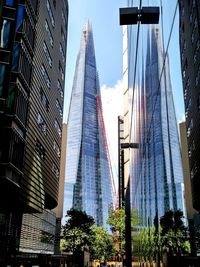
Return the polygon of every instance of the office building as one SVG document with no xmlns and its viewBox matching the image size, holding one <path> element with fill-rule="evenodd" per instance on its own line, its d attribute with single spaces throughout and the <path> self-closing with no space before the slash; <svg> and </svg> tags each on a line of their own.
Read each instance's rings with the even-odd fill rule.
<svg viewBox="0 0 200 267">
<path fill-rule="evenodd" d="M 166 211 L 181 209 L 185 216 L 184 183 L 180 147 L 174 106 L 172 92 L 172 87 L 170 78 L 169 61 L 168 56 L 165 52 L 161 41 L 160 26 L 156 25 L 147 26 L 143 25 L 138 26 L 123 26 L 123 51 L 124 63 L 123 67 L 124 79 L 124 142 L 130 144 L 129 148 L 124 150 L 125 201 L 131 204 L 127 212 L 131 209 L 136 211 L 141 221 L 141 227 L 153 226 L 155 222 L 159 223 L 160 217 L 164 215 Z M 138 27 L 142 27 L 142 35 L 137 35 Z M 135 143 L 135 148 L 130 147 Z M 127 255 L 131 254 L 130 250 Z"/>
<path fill-rule="evenodd" d="M 109 157 L 102 111 L 100 90 L 99 85 L 99 80 L 96 65 L 93 36 L 91 24 L 87 22 L 82 31 L 81 38 L 80 50 L 77 58 L 73 85 L 69 112 L 68 123 L 67 145 L 66 166 L 64 216 L 71 207 L 84 211 L 89 215 L 93 216 L 97 225 L 106 227 L 106 221 L 108 217 L 108 210 L 112 207 L 113 203 L 112 181 L 111 178 Z"/>
<path fill-rule="evenodd" d="M 180 18 L 179 23 L 179 31 L 180 51 L 182 74 L 183 89 L 185 106 L 186 129 L 187 133 L 188 151 L 190 171 L 190 176 L 192 188 L 192 195 L 193 207 L 198 211 L 200 211 L 200 199 L 199 192 L 198 188 L 200 187 L 200 152 L 199 154 L 200 144 L 199 136 L 200 128 L 200 60 L 200 5 L 199 1 L 193 0 L 192 1 L 180 0 L 179 3 Z"/>
<path fill-rule="evenodd" d="M 1 34 L 0 53 L 0 71 L 1 75 L 0 86 L 0 130 L 1 134 L 0 149 L 0 174 L 1 178 L 0 195 L 1 229 L 1 251 L 5 258 L 6 253 L 11 257 L 19 250 L 20 236 L 22 221 L 22 214 L 47 212 L 56 207 L 58 195 L 62 119 L 64 88 L 65 58 L 66 53 L 68 6 L 67 0 L 55 1 L 51 0 L 43 1 L 32 0 L 28 1 L 12 1 L 4 0 L 0 6 L 0 30 Z"/>
</svg>

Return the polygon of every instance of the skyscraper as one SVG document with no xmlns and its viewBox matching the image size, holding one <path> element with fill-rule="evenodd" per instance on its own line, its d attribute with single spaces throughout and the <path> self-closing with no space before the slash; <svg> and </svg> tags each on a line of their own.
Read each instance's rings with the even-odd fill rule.
<svg viewBox="0 0 200 267">
<path fill-rule="evenodd" d="M 144 77 L 141 83 L 141 88 L 135 91 L 135 105 L 137 105 L 134 118 L 140 129 L 134 129 L 133 133 L 133 137 L 140 145 L 139 151 L 133 151 L 133 158 L 132 162 L 134 166 L 132 174 L 135 178 L 132 185 L 133 195 L 133 202 L 135 202 L 138 209 L 144 225 L 148 225 L 148 221 L 152 224 L 155 217 L 161 218 L 167 210 L 174 210 L 181 209 L 185 215 L 183 172 L 179 139 L 171 85 L 168 55 L 164 52 L 161 40 L 159 26 L 152 26 L 147 41 L 147 46 L 146 67 Z"/>
<path fill-rule="evenodd" d="M 77 59 L 71 98 L 68 121 L 67 147 L 66 166 L 65 195 L 64 213 L 72 207 L 84 211 L 89 215 L 93 216 L 97 225 L 106 227 L 106 220 L 108 216 L 108 211 L 113 203 L 113 196 L 109 163 L 106 138 L 103 120 L 101 102 L 98 73 L 97 74 L 95 55 L 92 29 L 91 25 L 88 21 L 82 30 L 80 50 Z"/>
<path fill-rule="evenodd" d="M 124 128 L 125 142 L 139 144 L 139 148 L 124 150 L 125 160 L 125 185 L 126 191 L 130 190 L 130 199 L 132 209 L 136 210 L 143 226 L 154 225 L 154 219 L 159 219 L 167 211 L 180 209 L 185 214 L 184 188 L 181 156 L 175 112 L 172 93 L 168 56 L 165 52 L 161 41 L 159 25 L 155 26 L 152 25 L 150 28 L 146 27 L 144 31 L 147 35 L 147 45 L 144 45 L 144 40 L 137 40 L 141 45 L 141 51 L 134 50 L 136 42 L 132 42 L 133 38 L 133 32 L 124 27 L 124 38 L 129 41 L 125 43 L 124 54 L 128 59 L 123 61 L 128 65 L 124 67 L 124 76 L 125 82 L 124 95 L 126 98 L 126 104 L 124 112 L 125 116 L 125 124 Z M 141 53 L 140 57 L 132 53 L 136 52 Z M 146 64 L 144 61 L 146 55 Z M 128 106 L 131 101 L 131 107 Z M 133 56 L 134 60 L 130 60 Z M 130 128 L 128 122 L 128 121 L 130 121 Z"/>
<path fill-rule="evenodd" d="M 65 58 L 67 35 L 68 0 L 58 1 L 49 0 L 43 1 L 32 0 L 28 1 L 6 1 L 1 1 L 0 8 L 0 128 L 1 135 L 0 146 L 0 214 L 0 243 L 0 265 L 4 267 L 3 259 L 6 253 L 11 259 L 18 250 L 23 213 L 40 213 L 47 209 L 52 209 L 56 207 L 58 193 L 62 119 L 64 84 Z M 46 210 L 42 220 L 47 221 L 53 215 Z M 30 238 L 28 247 L 32 249 Z M 35 226 L 33 221 L 29 224 Z M 50 222 L 51 226 L 55 223 Z M 28 233 L 32 232 L 26 229 Z"/>
<path fill-rule="evenodd" d="M 183 0 L 179 0 L 180 20 L 179 19 L 180 52 L 182 75 L 183 88 L 185 107 L 186 128 L 187 132 L 188 151 L 190 171 L 190 175 L 192 190 L 192 195 L 193 207 L 198 211 L 200 211 L 200 197 L 199 193 L 200 181 L 200 155 L 199 151 L 200 147 L 200 141 L 199 137 L 200 127 L 200 37 L 200 4 L 198 0 L 189 1 Z"/>
</svg>

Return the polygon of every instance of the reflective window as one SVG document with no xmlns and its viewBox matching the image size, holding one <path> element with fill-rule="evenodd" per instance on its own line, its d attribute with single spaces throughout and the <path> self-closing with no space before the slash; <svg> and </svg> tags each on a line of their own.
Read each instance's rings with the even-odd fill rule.
<svg viewBox="0 0 200 267">
<path fill-rule="evenodd" d="M 59 170 L 57 166 L 53 163 L 52 168 L 52 172 L 55 174 L 56 178 L 59 178 Z"/>
<path fill-rule="evenodd" d="M 44 93 L 43 89 L 41 87 L 40 89 L 40 99 L 43 106 L 48 113 L 49 109 L 49 102 L 47 98 Z"/>
<path fill-rule="evenodd" d="M 61 138 L 61 129 L 59 125 L 57 120 L 55 118 L 54 126 L 57 131 L 57 132 Z"/>
<path fill-rule="evenodd" d="M 42 116 L 40 116 L 42 115 L 38 113 L 37 119 L 37 123 L 40 129 L 40 131 L 46 135 L 47 133 L 47 126 Z"/>
<path fill-rule="evenodd" d="M 17 73 L 19 62 L 20 50 L 21 46 L 19 42 L 15 42 L 13 48 L 12 64 L 12 71 L 16 71 Z"/>
<path fill-rule="evenodd" d="M 57 155 L 60 159 L 60 149 L 56 141 L 54 139 L 54 143 L 53 147 L 56 152 Z"/>
<path fill-rule="evenodd" d="M 3 85 L 5 73 L 5 65 L 1 64 L 0 65 L 0 96 L 2 96 L 3 90 Z"/>
<path fill-rule="evenodd" d="M 55 22 L 52 10 L 51 9 L 49 1 L 47 0 L 47 3 L 46 3 L 49 16 L 53 27 L 55 27 Z"/>
<path fill-rule="evenodd" d="M 53 46 L 53 38 L 50 30 L 49 27 L 47 20 L 45 20 L 45 29 L 48 35 L 51 46 Z"/>
<path fill-rule="evenodd" d="M 9 42 L 10 28 L 11 22 L 7 20 L 4 19 L 2 25 L 0 40 L 0 47 L 3 48 L 8 48 Z"/>
<path fill-rule="evenodd" d="M 61 75 L 61 79 L 64 81 L 64 74 L 60 61 L 59 62 L 59 70 Z"/>
<path fill-rule="evenodd" d="M 63 41 L 64 43 L 65 41 L 65 37 L 64 32 L 62 26 L 61 27 L 61 37 Z"/>
<path fill-rule="evenodd" d="M 58 110 L 61 117 L 62 119 L 63 113 L 62 108 L 57 98 L 56 101 L 56 106 Z"/>
<path fill-rule="evenodd" d="M 38 139 L 36 139 L 35 149 L 38 154 L 39 154 L 42 159 L 46 159 L 45 158 L 46 151 L 44 147 Z"/>
<path fill-rule="evenodd" d="M 63 64 L 65 61 L 65 57 L 63 49 L 61 43 L 59 47 L 62 58 Z"/>
<path fill-rule="evenodd" d="M 186 99 L 187 96 L 190 90 L 190 79 L 188 78 L 185 86 L 184 93 L 184 98 Z"/>
<path fill-rule="evenodd" d="M 13 6 L 14 4 L 14 0 L 6 0 L 5 3 L 7 6 Z"/>
<path fill-rule="evenodd" d="M 43 64 L 41 67 L 41 72 L 44 79 L 46 83 L 48 88 L 50 89 L 51 85 L 51 82 L 47 72 Z"/>
<path fill-rule="evenodd" d="M 197 73 L 195 80 L 196 87 L 198 85 L 200 78 L 200 65 L 199 65 Z"/>
<path fill-rule="evenodd" d="M 52 59 L 48 50 L 46 43 L 44 41 L 43 45 L 43 49 L 47 58 L 48 62 L 51 68 L 52 66 Z"/>
<path fill-rule="evenodd" d="M 16 31 L 20 31 L 21 33 L 23 24 L 24 12 L 24 5 L 18 5 L 17 12 L 16 28 Z"/>
<path fill-rule="evenodd" d="M 57 89 L 59 92 L 62 99 L 63 97 L 63 90 L 59 80 L 57 82 Z"/>
</svg>

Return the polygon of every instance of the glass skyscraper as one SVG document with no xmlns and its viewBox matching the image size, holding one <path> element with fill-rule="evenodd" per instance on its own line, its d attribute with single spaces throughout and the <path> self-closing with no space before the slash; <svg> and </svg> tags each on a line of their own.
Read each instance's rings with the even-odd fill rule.
<svg viewBox="0 0 200 267">
<path fill-rule="evenodd" d="M 155 217 L 159 219 L 169 210 L 182 210 L 185 216 L 184 184 L 182 164 L 176 117 L 173 99 L 168 56 L 161 41 L 160 26 L 156 25 L 146 26 L 142 24 L 142 33 L 138 40 L 138 49 L 136 44 L 137 36 L 137 32 L 133 26 L 123 28 L 124 42 L 124 55 L 128 60 L 123 59 L 127 66 L 123 65 L 124 71 L 124 94 L 125 98 L 124 117 L 124 141 L 139 144 L 139 149 L 134 149 L 124 150 L 125 160 L 124 159 L 125 179 L 125 187 L 130 187 L 130 195 L 131 209 L 136 210 L 143 226 L 153 225 Z"/>
<path fill-rule="evenodd" d="M 135 89 L 135 105 L 133 118 L 139 127 L 135 128 L 132 133 L 133 139 L 140 144 L 140 149 L 132 152 L 132 171 L 131 176 L 135 178 L 131 180 L 132 184 L 132 198 L 133 206 L 138 210 L 143 225 L 153 224 L 154 219 L 157 214 L 159 219 L 167 211 L 181 209 L 185 215 L 183 173 L 180 148 L 175 111 L 172 93 L 172 89 L 169 68 L 168 56 L 163 50 L 160 35 L 160 30 L 159 26 L 152 26 L 148 33 L 146 63 L 145 71 L 143 74 L 140 88 Z"/>
<path fill-rule="evenodd" d="M 91 25 L 88 21 L 82 30 L 80 50 L 77 58 L 69 112 L 68 123 L 67 148 L 65 188 L 64 213 L 72 207 L 84 211 L 89 215 L 93 216 L 97 225 L 106 227 L 106 222 L 108 215 L 108 210 L 112 207 L 113 201 L 112 183 L 107 150 L 107 145 L 102 113 L 101 100 L 99 82 L 96 66 L 92 29 Z"/>
</svg>

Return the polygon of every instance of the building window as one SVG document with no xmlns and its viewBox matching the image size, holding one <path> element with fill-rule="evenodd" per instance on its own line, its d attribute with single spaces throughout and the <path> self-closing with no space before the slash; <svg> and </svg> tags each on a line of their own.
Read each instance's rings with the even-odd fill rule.
<svg viewBox="0 0 200 267">
<path fill-rule="evenodd" d="M 60 60 L 59 62 L 59 69 L 61 76 L 61 78 L 64 82 L 64 74 L 61 64 Z"/>
<path fill-rule="evenodd" d="M 41 132 L 46 135 L 47 135 L 47 126 L 45 122 L 44 121 L 43 116 L 42 118 L 41 114 L 38 113 L 37 119 L 37 123 L 39 127 Z"/>
<path fill-rule="evenodd" d="M 65 43 L 65 36 L 62 25 L 61 28 L 61 37 L 64 43 Z"/>
<path fill-rule="evenodd" d="M 49 1 L 47 0 L 46 4 L 48 12 L 51 22 L 52 26 L 55 27 L 55 22 L 52 10 L 51 9 Z"/>
<path fill-rule="evenodd" d="M 52 66 L 52 59 L 48 50 L 46 43 L 44 41 L 43 45 L 43 49 L 45 53 L 47 59 L 50 66 L 51 68 Z"/>
<path fill-rule="evenodd" d="M 44 93 L 43 89 L 41 87 L 40 90 L 40 98 L 42 105 L 48 113 L 49 110 L 49 102 L 47 98 Z"/>
<path fill-rule="evenodd" d="M 188 125 L 187 133 L 187 137 L 189 137 L 191 133 L 191 131 L 193 127 L 193 118 L 191 118 Z"/>
<path fill-rule="evenodd" d="M 191 176 L 191 178 L 192 180 L 198 171 L 198 168 L 196 160 L 194 164 L 194 165 L 191 170 L 190 174 Z"/>
<path fill-rule="evenodd" d="M 56 101 L 56 106 L 58 110 L 61 117 L 62 119 L 63 113 L 62 108 L 57 98 Z"/>
<path fill-rule="evenodd" d="M 51 46 L 53 47 L 53 38 L 49 28 L 47 20 L 45 20 L 45 29 L 48 35 Z"/>
<path fill-rule="evenodd" d="M 63 97 L 63 90 L 61 86 L 59 79 L 57 82 L 57 89 L 59 92 L 62 99 Z"/>
<path fill-rule="evenodd" d="M 195 85 L 197 86 L 199 82 L 200 78 L 200 65 L 199 65 L 197 73 L 195 80 Z"/>
<path fill-rule="evenodd" d="M 55 120 L 54 125 L 55 128 L 59 136 L 61 137 L 61 129 L 59 125 L 57 120 Z"/>
<path fill-rule="evenodd" d="M 21 44 L 19 42 L 15 42 L 13 46 L 13 50 L 12 65 L 12 71 L 13 71 L 17 72 L 18 70 L 19 60 L 20 54 Z"/>
<path fill-rule="evenodd" d="M 67 28 L 67 25 L 65 17 L 63 12 L 62 10 L 61 14 L 64 27 L 65 28 Z"/>
<path fill-rule="evenodd" d="M 42 159 L 45 159 L 46 151 L 42 144 L 41 143 L 37 138 L 36 140 L 35 149 L 36 151 Z"/>
<path fill-rule="evenodd" d="M 185 114 L 186 120 L 188 116 L 188 115 L 191 105 L 191 98 L 190 98 L 187 105 Z"/>
<path fill-rule="evenodd" d="M 1 64 L 0 65 L 0 98 L 2 96 L 3 92 L 3 87 L 5 72 L 5 65 Z"/>
<path fill-rule="evenodd" d="M 61 43 L 60 44 L 59 49 L 60 51 L 63 63 L 65 63 L 65 57 L 63 49 Z"/>
<path fill-rule="evenodd" d="M 14 4 L 14 0 L 6 0 L 5 3 L 7 6 L 13 6 Z"/>
<path fill-rule="evenodd" d="M 50 89 L 51 85 L 51 82 L 48 75 L 46 70 L 43 64 L 42 64 L 41 68 L 41 72 L 44 79 L 46 83 L 48 88 Z"/>
<path fill-rule="evenodd" d="M 2 23 L 2 26 L 0 34 L 1 34 L 0 37 L 0 47 L 3 48 L 8 48 L 9 43 L 10 29 L 11 22 L 5 19 L 4 19 Z"/>
<path fill-rule="evenodd" d="M 186 40 L 184 40 L 182 51 L 181 56 L 182 63 L 183 62 L 186 49 L 187 43 L 186 45 Z"/>
<path fill-rule="evenodd" d="M 18 32 L 22 32 L 23 23 L 24 15 L 24 5 L 18 5 L 17 12 L 16 28 L 17 33 Z"/>
<path fill-rule="evenodd" d="M 61 153 L 60 155 L 60 149 L 56 141 L 54 139 L 54 146 L 53 147 L 58 157 L 60 158 Z"/>
<path fill-rule="evenodd" d="M 187 97 L 190 90 L 190 79 L 188 78 L 185 86 L 184 93 L 184 97 L 186 100 L 186 96 Z"/>
<path fill-rule="evenodd" d="M 197 108 L 199 112 L 200 110 L 200 94 L 197 99 Z"/>
<path fill-rule="evenodd" d="M 57 166 L 53 163 L 52 168 L 52 172 L 55 174 L 56 178 L 59 178 L 59 170 Z"/>
</svg>

